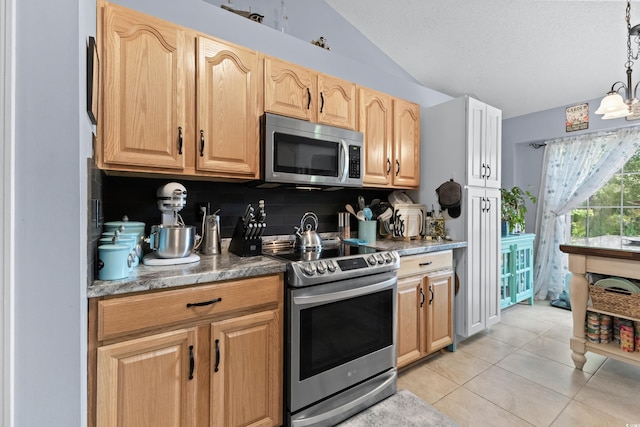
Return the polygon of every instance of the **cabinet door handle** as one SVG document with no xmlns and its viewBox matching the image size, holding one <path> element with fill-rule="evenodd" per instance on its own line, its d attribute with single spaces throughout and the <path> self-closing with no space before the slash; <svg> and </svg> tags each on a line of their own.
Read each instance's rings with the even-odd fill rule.
<svg viewBox="0 0 640 427">
<path fill-rule="evenodd" d="M 320 113 L 323 113 L 323 109 L 324 105 L 325 102 L 323 93 L 321 92 L 320 91 L 321 103 Z"/>
<path fill-rule="evenodd" d="M 432 264 L 434 262 L 430 261 L 426 261 L 428 262 L 419 263 L 420 268 L 421 267 L 424 266 L 428 266 Z"/>
<path fill-rule="evenodd" d="M 220 356 L 219 339 L 216 339 L 215 342 L 215 359 L 214 372 L 218 372 L 219 368 Z"/>
<path fill-rule="evenodd" d="M 391 167 L 391 163 L 389 158 L 387 158 L 387 169 L 386 174 L 389 175 L 390 173 Z"/>
<path fill-rule="evenodd" d="M 432 285 L 429 286 L 430 296 L 429 305 L 431 305 L 433 301 L 434 295 L 432 287 Z"/>
<path fill-rule="evenodd" d="M 310 109 L 311 101 L 311 93 L 309 88 L 307 87 L 308 101 L 307 109 L 309 110 Z"/>
<path fill-rule="evenodd" d="M 486 175 L 486 165 L 483 161 L 481 168 L 482 172 L 481 171 L 481 176 L 483 179 Z"/>
<path fill-rule="evenodd" d="M 182 155 L 183 141 L 183 132 L 182 127 L 179 127 L 178 130 L 178 146 L 179 150 L 177 154 Z"/>
<path fill-rule="evenodd" d="M 396 166 L 396 171 L 395 176 L 398 176 L 399 174 L 400 168 L 400 164 L 398 160 L 397 159 L 395 160 Z"/>
<path fill-rule="evenodd" d="M 425 296 L 422 286 L 420 289 L 421 298 L 420 307 L 422 308 L 424 304 L 425 300 Z"/>
<path fill-rule="evenodd" d="M 202 130 L 200 130 L 200 156 L 203 157 L 204 155 L 204 150 L 205 142 L 204 131 Z"/>
<path fill-rule="evenodd" d="M 488 179 L 491 175 L 491 167 L 488 163 L 486 166 L 486 169 L 488 169 L 488 174 L 487 172 L 486 176 Z"/>
<path fill-rule="evenodd" d="M 189 346 L 190 366 L 189 376 L 188 379 L 191 380 L 193 379 L 193 375 L 195 366 L 195 362 L 193 349 L 193 345 Z"/>
<path fill-rule="evenodd" d="M 186 306 L 188 308 L 196 306 L 205 306 L 214 304 L 222 301 L 222 300 L 221 296 L 220 298 L 214 299 L 208 301 L 193 303 L 187 303 Z"/>
</svg>

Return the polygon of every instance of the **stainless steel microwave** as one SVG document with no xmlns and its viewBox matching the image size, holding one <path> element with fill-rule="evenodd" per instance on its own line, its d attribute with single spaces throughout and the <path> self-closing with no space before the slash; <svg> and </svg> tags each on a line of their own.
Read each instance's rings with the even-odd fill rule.
<svg viewBox="0 0 640 427">
<path fill-rule="evenodd" d="M 299 186 L 361 187 L 363 183 L 363 169 L 362 164 L 363 152 L 363 134 L 359 132 L 266 113 L 262 120 L 264 145 L 264 179 L 265 183 L 292 184 Z"/>
</svg>

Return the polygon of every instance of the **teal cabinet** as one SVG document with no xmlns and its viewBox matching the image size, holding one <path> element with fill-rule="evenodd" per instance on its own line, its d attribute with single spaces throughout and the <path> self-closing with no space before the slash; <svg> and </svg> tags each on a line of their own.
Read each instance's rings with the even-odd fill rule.
<svg viewBox="0 0 640 427">
<path fill-rule="evenodd" d="M 529 304 L 533 305 L 533 243 L 535 238 L 535 234 L 524 234 L 502 236 L 501 249 L 502 264 L 501 269 L 501 294 L 500 301 L 501 309 L 505 308 L 524 300 L 529 300 Z"/>
</svg>

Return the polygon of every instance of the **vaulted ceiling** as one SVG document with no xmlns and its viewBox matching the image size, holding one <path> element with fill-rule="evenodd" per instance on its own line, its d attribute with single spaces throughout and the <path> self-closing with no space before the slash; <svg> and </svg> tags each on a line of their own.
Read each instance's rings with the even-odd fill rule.
<svg viewBox="0 0 640 427">
<path fill-rule="evenodd" d="M 626 43 L 625 0 L 587 1 L 466 0 L 324 0 L 333 8 L 424 86 L 454 96 L 469 94 L 503 110 L 503 118 L 509 118 L 561 106 L 579 103 L 604 96 L 614 82 L 625 79 Z M 640 2 L 632 2 L 631 25 L 640 24 Z M 634 77 L 634 85 L 640 78 L 640 59 Z M 598 106 L 591 104 L 590 108 L 595 110 Z"/>
</svg>

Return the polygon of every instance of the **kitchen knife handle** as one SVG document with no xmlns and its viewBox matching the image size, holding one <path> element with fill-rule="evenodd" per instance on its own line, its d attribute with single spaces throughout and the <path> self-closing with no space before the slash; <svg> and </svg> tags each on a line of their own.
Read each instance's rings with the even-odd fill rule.
<svg viewBox="0 0 640 427">
<path fill-rule="evenodd" d="M 200 130 L 200 157 L 203 157 L 204 155 L 204 147 L 205 143 L 204 132 L 203 130 Z"/>
<path fill-rule="evenodd" d="M 323 113 L 324 102 L 325 102 L 323 93 L 321 92 L 320 91 L 321 102 L 320 113 Z"/>
<path fill-rule="evenodd" d="M 219 339 L 216 339 L 215 342 L 215 359 L 214 372 L 218 372 L 219 368 L 220 356 Z"/>
<path fill-rule="evenodd" d="M 182 155 L 183 142 L 183 132 L 182 127 L 178 127 L 178 154 L 181 155 Z"/>
<path fill-rule="evenodd" d="M 209 301 L 193 303 L 187 303 L 186 306 L 188 308 L 196 306 L 203 306 L 212 305 L 218 302 L 221 302 L 222 300 L 221 296 L 220 298 L 214 299 Z"/>
<path fill-rule="evenodd" d="M 195 366 L 195 362 L 193 349 L 193 345 L 189 346 L 190 368 L 189 375 L 188 379 L 191 380 L 193 379 L 193 375 Z"/>
<path fill-rule="evenodd" d="M 310 109 L 311 101 L 311 93 L 309 88 L 307 87 L 308 101 L 307 109 L 309 110 Z"/>
</svg>

